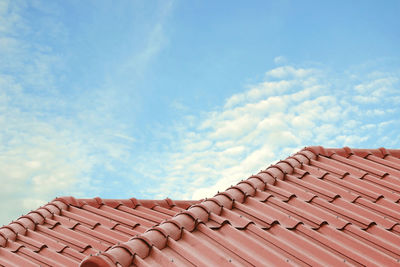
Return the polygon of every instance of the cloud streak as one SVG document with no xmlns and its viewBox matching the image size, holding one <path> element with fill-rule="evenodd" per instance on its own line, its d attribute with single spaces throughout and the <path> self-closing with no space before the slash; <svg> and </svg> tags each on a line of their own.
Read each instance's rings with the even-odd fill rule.
<svg viewBox="0 0 400 267">
<path fill-rule="evenodd" d="M 0 99 L 0 171 L 0 179 L 4 190 L 0 198 L 0 222 L 6 223 L 60 195 L 72 195 L 79 197 L 99 195 L 108 189 L 104 187 L 100 177 L 95 176 L 101 171 L 105 177 L 107 173 L 113 173 L 114 177 L 120 177 L 125 175 L 117 166 L 130 156 L 129 147 L 136 141 L 127 131 L 123 122 L 114 121 L 103 105 L 94 106 L 91 102 L 96 102 L 96 98 L 83 99 L 68 93 L 59 84 L 66 85 L 57 71 L 66 59 L 53 52 L 53 48 L 39 38 L 33 38 L 34 33 L 21 14 L 29 8 L 36 8 L 27 3 L 2 1 L 0 5 L 0 20 L 8 23 L 0 23 Z M 50 9 L 46 21 L 51 24 L 54 19 Z"/>
</svg>

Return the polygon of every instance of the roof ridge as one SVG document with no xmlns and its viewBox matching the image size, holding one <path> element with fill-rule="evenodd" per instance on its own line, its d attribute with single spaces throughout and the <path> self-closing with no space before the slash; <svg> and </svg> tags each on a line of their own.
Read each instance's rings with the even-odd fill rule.
<svg viewBox="0 0 400 267">
<path fill-rule="evenodd" d="M 174 200 L 167 198 L 159 200 L 147 199 L 138 199 L 134 198 L 124 199 L 106 199 L 98 197 L 90 198 L 82 198 L 78 199 L 71 196 L 64 196 L 57 199 L 68 205 L 71 205 L 79 208 L 86 204 L 97 208 L 103 205 L 109 206 L 113 208 L 116 208 L 121 205 L 125 205 L 132 208 L 136 208 L 138 206 L 143 206 L 148 208 L 152 208 L 155 206 L 159 206 L 169 208 L 176 206 L 185 208 L 193 202 L 197 202 L 194 199 L 193 201 L 187 200 Z"/>
<path fill-rule="evenodd" d="M 255 195 L 257 189 L 265 190 L 266 184 L 274 184 L 277 179 L 283 180 L 286 174 L 292 174 L 295 168 L 301 166 L 304 162 L 308 162 L 312 159 L 314 159 L 319 155 L 306 147 L 299 152 L 271 166 L 255 175 L 250 176 L 248 179 L 240 181 L 237 185 L 229 187 L 226 191 L 217 193 L 213 198 L 205 199 L 201 202 L 192 206 L 159 224 L 148 229 L 145 233 L 135 236 L 128 241 L 120 244 L 115 245 L 106 252 L 87 257 L 82 261 L 80 266 L 84 267 L 103 266 L 115 266 L 118 264 L 122 266 L 130 266 L 135 255 L 137 255 L 143 259 L 148 256 L 153 246 L 155 246 L 159 249 L 163 249 L 166 245 L 169 237 L 175 240 L 180 239 L 183 229 L 190 231 L 195 230 L 198 224 L 202 222 L 207 222 L 211 213 L 220 214 L 223 207 L 232 209 L 234 201 L 244 202 L 246 197 Z"/>
<path fill-rule="evenodd" d="M 67 209 L 68 205 L 61 198 L 57 198 L 39 208 L 35 210 L 31 211 L 27 214 L 20 217 L 16 220 L 7 225 L 0 227 L 0 247 L 6 247 L 8 240 L 15 241 L 18 235 L 25 235 L 27 230 L 34 230 L 37 225 L 42 225 L 47 218 L 51 218 L 55 214 L 60 214 L 63 209 Z"/>
<path fill-rule="evenodd" d="M 348 157 L 351 155 L 356 155 L 364 158 L 370 155 L 373 155 L 379 157 L 384 158 L 387 156 L 393 156 L 397 158 L 400 158 L 400 149 L 387 149 L 383 147 L 376 149 L 353 149 L 349 147 L 346 146 L 342 148 L 325 148 L 321 146 L 308 146 L 310 147 L 306 147 L 301 151 L 307 150 L 313 152 L 314 154 L 329 157 L 333 154 L 337 154 L 341 156 Z"/>
</svg>

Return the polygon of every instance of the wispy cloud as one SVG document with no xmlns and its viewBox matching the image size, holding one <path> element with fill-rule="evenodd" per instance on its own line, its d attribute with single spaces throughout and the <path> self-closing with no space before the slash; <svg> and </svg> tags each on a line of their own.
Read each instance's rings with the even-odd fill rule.
<svg viewBox="0 0 400 267">
<path fill-rule="evenodd" d="M 113 174 L 106 178 L 128 176 L 126 169 L 117 167 L 118 165 L 128 165 L 126 160 L 132 156 L 132 146 L 136 139 L 129 133 L 125 122 L 116 120 L 110 111 L 118 106 L 117 99 L 109 97 L 115 93 L 100 88 L 91 91 L 92 97 L 84 99 L 85 90 L 80 94 L 70 94 L 66 91 L 62 76 L 58 72 L 67 59 L 55 52 L 51 44 L 41 40 L 47 38 L 36 38 L 37 34 L 46 34 L 46 31 L 37 33 L 21 15 L 28 10 L 42 8 L 29 3 L 9 1 L 0 1 L 0 129 L 0 181 L 3 186 L 3 192 L 0 198 L 0 222 L 6 223 L 50 200 L 59 195 L 72 195 L 79 197 L 98 195 L 112 187 L 114 181 L 104 187 L 102 179 L 109 174 Z M 47 23 L 56 24 L 57 7 L 46 9 Z M 149 38 L 149 46 L 155 46 L 157 36 L 162 29 L 158 27 Z M 158 50 L 154 48 L 145 48 L 149 57 Z M 56 34 L 66 35 L 62 32 L 50 31 L 50 35 Z"/>
<path fill-rule="evenodd" d="M 118 69 L 119 75 L 133 74 L 139 76 L 143 76 L 143 73 L 147 71 L 149 66 L 156 57 L 160 52 L 168 43 L 168 39 L 165 32 L 165 25 L 173 10 L 174 6 L 174 1 L 168 0 L 169 1 L 164 1 L 158 6 L 157 15 L 155 19 L 150 22 L 151 25 L 145 38 L 144 46 L 138 51 L 132 51 L 132 55 L 119 64 Z"/>
</svg>

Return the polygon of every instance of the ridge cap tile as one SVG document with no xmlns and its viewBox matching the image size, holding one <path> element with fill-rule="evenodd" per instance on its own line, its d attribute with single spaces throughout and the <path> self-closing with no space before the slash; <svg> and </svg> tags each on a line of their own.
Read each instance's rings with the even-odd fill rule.
<svg viewBox="0 0 400 267">
<path fill-rule="evenodd" d="M 43 225 L 48 217 L 49 219 L 54 215 L 51 211 L 46 217 L 41 214 L 44 218 L 42 222 L 40 224 L 33 221 L 31 221 L 32 225 L 33 226 L 24 226 L 24 225 L 21 221 L 28 218 L 26 214 L 20 217 L 16 220 L 11 222 L 10 224 L 0 227 L 0 248 L 6 246 L 8 240 L 15 240 L 18 235 L 19 234 L 23 235 L 26 234 L 27 230 L 31 228 L 35 229 L 37 224 L 38 225 Z M 43 206 L 38 208 L 38 210 L 43 209 L 51 205 L 54 205 L 53 201 L 48 203 Z M 11 233 L 12 231 L 12 235 L 7 235 L 1 231 L 4 229 L 8 229 Z M 16 230 L 11 226 L 16 224 L 20 226 L 21 227 L 17 230 Z M 60 207 L 56 206 L 59 210 L 59 212 L 62 211 Z"/>
<path fill-rule="evenodd" d="M 356 149 L 347 147 L 339 148 L 327 148 L 320 146 L 308 146 L 310 147 L 306 147 L 302 150 L 307 150 L 312 152 L 316 154 L 317 155 L 321 155 L 326 157 L 330 157 L 333 154 L 337 154 L 344 157 L 347 157 L 352 154 L 357 155 L 361 157 L 365 157 L 372 154 L 381 158 L 384 158 L 389 155 L 395 154 L 399 156 L 400 156 L 400 149 L 389 149 L 389 150 L 385 148 L 371 149 Z"/>
</svg>

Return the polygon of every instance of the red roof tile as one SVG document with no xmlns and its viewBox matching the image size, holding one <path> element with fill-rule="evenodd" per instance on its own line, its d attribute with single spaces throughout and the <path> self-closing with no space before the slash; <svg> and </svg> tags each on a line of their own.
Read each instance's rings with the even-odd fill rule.
<svg viewBox="0 0 400 267">
<path fill-rule="evenodd" d="M 0 228 L 0 266 L 77 266 L 86 256 L 106 251 L 114 245 L 128 241 L 131 237 L 144 232 L 148 228 L 167 219 L 198 201 L 173 201 L 169 199 L 161 200 L 138 200 L 133 198 L 121 200 L 113 199 L 76 199 L 72 197 L 61 197 L 56 199 L 44 206 L 22 217 L 6 226 Z"/>
<path fill-rule="evenodd" d="M 400 265 L 400 150 L 372 149 L 328 149 L 321 147 L 308 147 L 296 154 L 218 194 L 197 204 L 124 243 L 115 245 L 105 253 L 87 257 L 80 266 L 112 266 L 195 265 L 199 266 L 242 265 L 262 266 L 267 265 L 341 265 L 346 264 L 376 266 Z"/>
<path fill-rule="evenodd" d="M 329 149 L 321 147 L 308 147 L 294 155 L 241 182 L 209 199 L 197 202 L 163 200 L 159 201 L 115 200 L 60 198 L 0 229 L 0 265 L 77 265 L 82 261 L 81 266 L 112 266 L 195 265 L 199 266 L 242 265 L 344 265 L 392 266 L 400 263 L 400 150 L 378 149 Z"/>
</svg>

